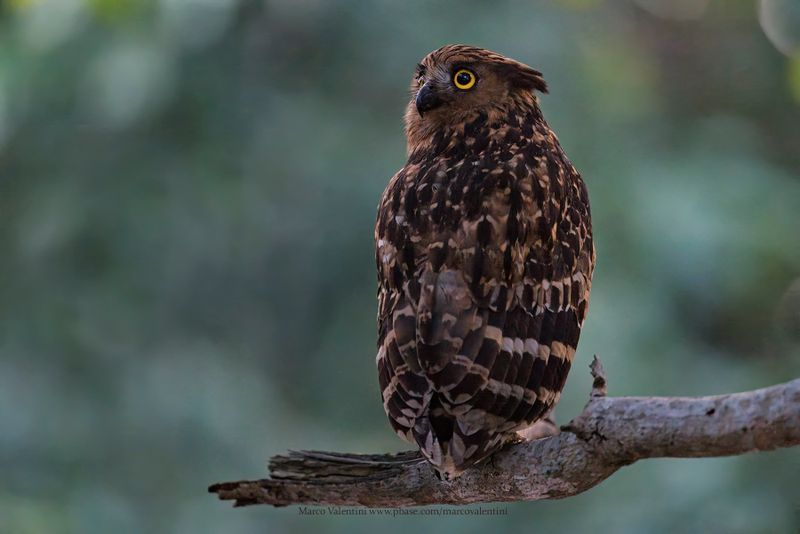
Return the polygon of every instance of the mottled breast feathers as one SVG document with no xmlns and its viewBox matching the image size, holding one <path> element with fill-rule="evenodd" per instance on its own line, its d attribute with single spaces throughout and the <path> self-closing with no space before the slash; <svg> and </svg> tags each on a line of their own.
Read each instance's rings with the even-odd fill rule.
<svg viewBox="0 0 800 534">
<path fill-rule="evenodd" d="M 432 133 L 409 143 L 409 161 L 389 182 L 381 200 L 375 232 L 379 290 L 379 333 L 377 362 L 384 407 L 393 428 L 403 438 L 416 444 L 438 472 L 451 479 L 497 450 L 515 436 L 515 432 L 541 418 L 557 401 L 569 371 L 588 306 L 594 257 L 587 190 L 543 118 L 531 89 L 515 94 L 512 87 L 505 99 L 463 109 L 443 110 L 425 126 Z M 454 66 L 473 65 L 451 52 Z M 445 61 L 434 55 L 442 49 L 425 58 L 433 63 Z"/>
</svg>

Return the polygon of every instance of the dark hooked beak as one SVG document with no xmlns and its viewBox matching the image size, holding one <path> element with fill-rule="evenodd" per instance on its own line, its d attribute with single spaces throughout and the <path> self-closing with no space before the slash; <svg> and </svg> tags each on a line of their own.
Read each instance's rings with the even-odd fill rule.
<svg viewBox="0 0 800 534">
<path fill-rule="evenodd" d="M 419 90 L 416 97 L 416 107 L 421 117 L 426 112 L 435 109 L 444 103 L 435 90 L 429 83 L 425 83 Z"/>
</svg>

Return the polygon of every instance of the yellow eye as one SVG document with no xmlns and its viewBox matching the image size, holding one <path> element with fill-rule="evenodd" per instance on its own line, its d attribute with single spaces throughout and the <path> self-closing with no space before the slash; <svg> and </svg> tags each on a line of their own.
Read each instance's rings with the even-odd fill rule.
<svg viewBox="0 0 800 534">
<path fill-rule="evenodd" d="M 466 90 L 471 89 L 475 85 L 476 81 L 476 76 L 470 71 L 466 69 L 460 69 L 454 74 L 453 82 L 456 87 L 461 90 Z"/>
</svg>

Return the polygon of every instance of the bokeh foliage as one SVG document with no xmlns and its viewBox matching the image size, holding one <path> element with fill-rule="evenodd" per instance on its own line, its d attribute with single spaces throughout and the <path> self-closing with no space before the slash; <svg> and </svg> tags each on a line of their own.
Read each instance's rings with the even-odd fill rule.
<svg viewBox="0 0 800 534">
<path fill-rule="evenodd" d="M 788 532 L 800 529 L 800 452 L 793 450 L 727 459 L 649 461 L 624 470 L 598 488 L 567 501 L 514 504 L 505 517 L 436 519 L 307 518 L 290 509 L 229 510 L 204 493 L 208 482 L 264 474 L 266 457 L 292 447 L 373 452 L 406 448 L 392 433 L 382 413 L 374 365 L 375 278 L 371 234 L 377 200 L 388 178 L 405 161 L 401 118 L 412 68 L 422 55 L 448 42 L 467 42 L 502 52 L 542 69 L 552 91 L 542 99 L 545 114 L 590 188 L 599 256 L 591 312 L 559 413 L 562 422 L 579 411 L 590 387 L 586 363 L 597 352 L 608 370 L 611 395 L 700 395 L 760 387 L 800 376 L 800 19 L 790 0 L 745 1 L 636 0 L 371 2 L 200 0 L 14 0 L 3 4 L 0 21 L 0 532 L 300 532 L 324 526 L 340 532 L 406 531 L 410 526 L 464 533 L 497 530 L 652 532 Z"/>
</svg>

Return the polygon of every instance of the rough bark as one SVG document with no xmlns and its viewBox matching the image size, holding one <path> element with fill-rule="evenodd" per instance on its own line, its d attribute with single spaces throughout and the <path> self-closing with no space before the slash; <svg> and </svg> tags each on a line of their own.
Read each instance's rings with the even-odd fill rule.
<svg viewBox="0 0 800 534">
<path fill-rule="evenodd" d="M 236 506 L 267 504 L 278 506 L 297 504 L 357 505 L 383 507 L 554 499 L 576 495 L 600 483 L 621 467 L 646 458 L 670 457 L 674 458 L 727 456 L 800 445 L 800 379 L 755 391 L 706 397 L 607 397 L 605 379 L 600 363 L 596 358 L 591 367 L 595 379 L 591 397 L 582 413 L 559 431 L 552 421 L 544 421 L 526 433 L 526 438 L 539 437 L 511 445 L 495 455 L 486 463 L 470 470 L 454 481 L 441 481 L 417 452 L 369 455 L 304 451 L 275 456 L 270 461 L 270 479 L 216 483 L 208 489 L 222 500 L 234 500 Z"/>
</svg>

